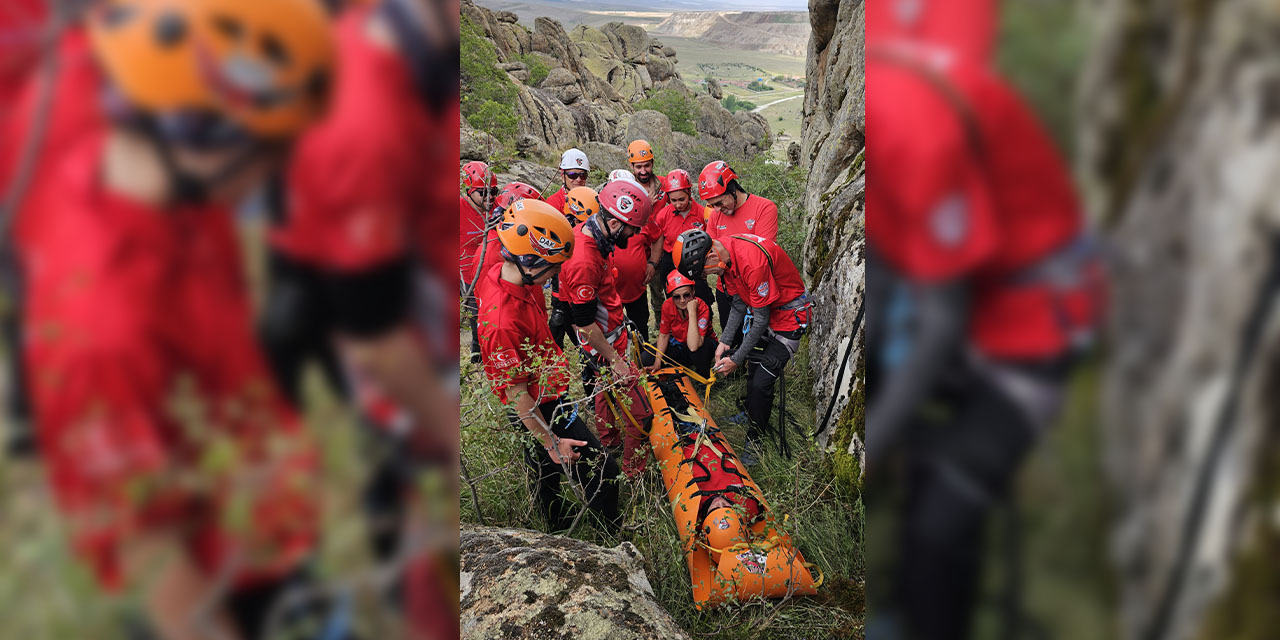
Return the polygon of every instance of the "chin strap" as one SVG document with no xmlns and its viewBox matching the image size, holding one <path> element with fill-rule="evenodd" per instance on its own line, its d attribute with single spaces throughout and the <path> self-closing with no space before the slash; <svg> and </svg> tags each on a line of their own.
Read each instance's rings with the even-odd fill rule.
<svg viewBox="0 0 1280 640">
<path fill-rule="evenodd" d="M 585 224 L 588 225 L 592 236 L 596 243 L 597 247 L 605 258 L 610 256 L 616 245 L 611 234 L 605 230 L 602 216 L 609 215 L 602 211 L 589 217 Z"/>
</svg>

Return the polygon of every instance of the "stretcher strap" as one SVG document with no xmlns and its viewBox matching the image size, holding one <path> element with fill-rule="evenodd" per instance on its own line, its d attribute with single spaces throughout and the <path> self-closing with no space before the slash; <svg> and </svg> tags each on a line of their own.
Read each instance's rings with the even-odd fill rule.
<svg viewBox="0 0 1280 640">
<path fill-rule="evenodd" d="M 638 332 L 632 331 L 630 335 L 632 339 L 636 359 L 638 363 L 641 350 L 646 350 L 662 360 L 666 364 L 706 387 L 703 402 L 704 406 L 708 403 L 711 390 L 717 379 L 714 373 L 707 377 L 703 377 L 696 372 L 674 360 L 664 353 L 660 353 L 652 343 L 640 340 Z"/>
<path fill-rule="evenodd" d="M 647 439 L 650 435 L 650 431 L 641 427 L 624 403 L 614 398 L 612 392 L 606 390 L 602 392 L 606 401 L 614 415 L 625 415 L 628 420 L 636 429 L 640 433 Z"/>
</svg>

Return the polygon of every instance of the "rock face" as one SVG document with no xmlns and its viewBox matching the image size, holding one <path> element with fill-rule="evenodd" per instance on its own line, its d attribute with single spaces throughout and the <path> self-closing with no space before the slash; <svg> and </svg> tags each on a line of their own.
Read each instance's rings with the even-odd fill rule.
<svg viewBox="0 0 1280 640">
<path fill-rule="evenodd" d="M 515 106 L 519 122 L 519 135 L 538 137 L 547 153 L 554 155 L 565 149 L 591 141 L 618 145 L 624 120 L 636 110 L 634 104 L 660 90 L 674 90 L 692 99 L 693 95 L 676 69 L 676 50 L 649 36 L 642 28 L 613 21 L 597 29 L 581 24 L 568 33 L 558 21 L 543 17 L 535 18 L 533 32 L 518 23 L 511 12 L 496 12 L 475 4 L 472 0 L 462 0 L 461 14 L 476 25 L 494 44 L 500 69 L 507 72 L 517 85 L 518 95 Z M 753 154 L 768 148 L 769 124 L 762 117 L 735 116 L 719 104 L 718 99 L 700 102 L 698 143 L 733 154 Z M 536 88 L 523 84 L 530 79 L 529 67 L 521 58 L 533 54 L 549 66 L 549 73 Z"/>
<path fill-rule="evenodd" d="M 1280 26 L 1280 12 L 1271 4 L 1237 1 L 1216 2 L 1193 11 L 1161 11 L 1139 2 L 1109 0 L 1092 5 L 1097 29 L 1081 87 L 1079 173 L 1089 204 L 1111 228 L 1112 266 L 1108 361 L 1105 365 L 1102 433 L 1118 521 L 1113 544 L 1125 638 L 1262 638 L 1275 634 L 1275 624 L 1256 624 L 1273 612 L 1275 554 L 1278 542 L 1274 484 L 1280 408 L 1275 401 L 1276 353 L 1280 346 L 1273 291 L 1268 289 L 1280 248 L 1280 184 L 1274 179 L 1280 163 L 1280 124 L 1272 107 L 1280 71 L 1275 65 L 1274 33 Z"/>
<path fill-rule="evenodd" d="M 809 45 L 799 161 L 809 169 L 805 203 L 807 213 L 804 270 L 815 307 L 809 346 L 818 406 L 816 420 L 819 427 L 827 427 L 824 436 L 832 439 L 839 468 L 847 467 L 849 454 L 860 455 L 860 442 L 854 432 L 862 427 L 853 424 L 861 409 L 854 400 L 861 383 L 855 380 L 862 325 L 860 321 L 864 286 L 864 173 L 862 158 L 865 127 L 864 82 L 864 4 L 837 0 L 810 0 L 813 31 Z"/>
<path fill-rule="evenodd" d="M 806 53 L 803 43 L 811 36 L 808 18 L 803 11 L 758 12 L 754 11 L 734 12 L 688 11 L 676 12 L 653 28 L 655 33 L 687 38 L 695 38 L 711 44 L 720 44 L 771 52 L 802 58 Z"/>
<path fill-rule="evenodd" d="M 689 639 L 655 600 L 653 590 L 642 568 L 640 554 L 630 542 L 608 549 L 578 540 L 517 529 L 502 529 L 465 525 L 460 534 L 460 595 L 461 637 L 465 639 L 612 640 Z"/>
</svg>

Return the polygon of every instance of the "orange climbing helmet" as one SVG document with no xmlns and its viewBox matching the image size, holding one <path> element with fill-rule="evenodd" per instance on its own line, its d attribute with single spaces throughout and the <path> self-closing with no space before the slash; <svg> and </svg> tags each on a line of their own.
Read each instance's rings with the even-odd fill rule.
<svg viewBox="0 0 1280 640">
<path fill-rule="evenodd" d="M 597 192 L 589 187 L 577 187 L 567 192 L 564 208 L 564 215 L 570 217 L 572 225 L 576 225 L 585 222 L 587 218 L 599 212 L 600 206 Z"/>
<path fill-rule="evenodd" d="M 97 4 L 88 14 L 88 29 L 94 54 L 124 104 L 145 114 L 205 114 L 257 139 L 285 139 L 295 136 L 322 115 L 329 101 L 335 64 L 335 48 L 330 21 L 322 4 L 314 0 L 114 0 Z M 227 127 L 200 121 L 209 131 Z"/>
<path fill-rule="evenodd" d="M 651 146 L 646 140 L 640 139 L 631 142 L 628 146 L 628 161 L 631 163 L 641 162 L 654 160 L 654 154 Z"/>
<path fill-rule="evenodd" d="M 733 507 L 720 507 L 709 512 L 703 522 L 703 531 L 706 537 L 706 542 L 713 562 L 718 562 L 722 552 L 736 545 L 747 541 L 747 530 L 742 521 L 740 514 Z"/>
<path fill-rule="evenodd" d="M 515 201 L 505 211 L 497 232 L 505 257 L 524 267 L 563 263 L 572 255 L 573 243 L 573 231 L 565 217 L 552 206 L 540 200 L 527 198 Z"/>
</svg>

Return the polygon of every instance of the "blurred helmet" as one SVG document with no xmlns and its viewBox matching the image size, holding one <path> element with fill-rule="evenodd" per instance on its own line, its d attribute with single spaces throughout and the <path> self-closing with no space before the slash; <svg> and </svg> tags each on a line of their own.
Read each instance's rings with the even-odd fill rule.
<svg viewBox="0 0 1280 640">
<path fill-rule="evenodd" d="M 599 193 L 600 208 L 627 225 L 639 228 L 643 227 L 648 221 L 651 209 L 651 204 L 649 196 L 645 190 L 637 184 L 624 180 L 609 181 Z"/>
<path fill-rule="evenodd" d="M 516 201 L 522 199 L 530 199 L 541 200 L 541 194 L 537 189 L 525 183 L 517 182 L 511 182 L 504 186 L 494 200 L 494 207 L 491 218 L 495 218 L 499 216 Z"/>
<path fill-rule="evenodd" d="M 176 123 L 163 122 L 166 136 L 189 144 L 211 145 L 233 137 L 279 139 L 295 136 L 321 115 L 328 104 L 335 62 L 335 49 L 330 22 L 323 5 L 315 0 L 116 0 L 97 4 L 88 13 L 88 29 L 94 54 L 125 107 L 147 114 L 182 116 Z"/>
<path fill-rule="evenodd" d="M 699 197 L 705 201 L 711 198 L 719 196 L 725 193 L 730 182 L 737 179 L 736 174 L 725 161 L 713 161 L 705 166 L 699 175 Z"/>
<path fill-rule="evenodd" d="M 677 237 L 672 250 L 673 261 L 678 272 L 691 279 L 697 280 L 701 278 L 705 265 L 707 255 L 712 246 L 712 238 L 702 229 L 690 229 L 683 232 Z"/>
<path fill-rule="evenodd" d="M 597 191 L 588 187 L 576 187 L 567 193 L 564 209 L 564 215 L 573 217 L 577 223 L 583 222 L 589 217 L 599 212 L 600 206 Z"/>
<path fill-rule="evenodd" d="M 497 188 L 497 183 L 496 176 L 486 163 L 479 161 L 472 161 L 467 163 L 462 167 L 463 179 L 464 184 L 468 192 L 476 189 Z"/>
<path fill-rule="evenodd" d="M 639 185 L 633 173 L 628 170 L 622 169 L 617 169 L 610 172 L 607 178 L 607 182 L 613 182 L 619 180 L 625 180 L 633 183 Z"/>
<path fill-rule="evenodd" d="M 572 148 L 564 152 L 559 165 L 559 169 L 563 170 L 578 169 L 590 171 L 590 163 L 585 153 L 577 148 Z"/>
<path fill-rule="evenodd" d="M 687 172 L 681 169 L 673 169 L 667 176 L 668 184 L 666 190 L 668 193 L 681 190 L 692 190 L 692 182 L 691 178 Z"/>
<path fill-rule="evenodd" d="M 746 542 L 746 529 L 738 512 L 731 507 L 720 507 L 709 512 L 703 522 L 703 530 L 706 536 L 707 545 L 716 551 L 710 552 L 714 559 L 718 559 L 719 552 L 740 543 Z"/>
<path fill-rule="evenodd" d="M 682 274 L 677 270 L 672 270 L 668 275 L 666 281 L 666 292 L 669 297 L 676 289 L 686 286 L 693 286 L 695 282 Z"/>
<path fill-rule="evenodd" d="M 545 264 L 563 263 L 572 255 L 573 241 L 573 231 L 565 217 L 552 206 L 540 200 L 532 199 L 518 199 L 506 210 L 496 232 L 503 249 L 504 256 L 524 267 L 536 267 Z"/>
<path fill-rule="evenodd" d="M 992 58 L 998 27 L 999 6 L 996 0 L 867 0 L 865 10 L 867 47 L 872 48 L 891 42 L 909 42 L 915 45 L 926 45 L 930 50 L 948 52 L 950 56 L 986 62 Z"/>
<path fill-rule="evenodd" d="M 650 144 L 646 141 L 641 139 L 631 142 L 628 146 L 628 161 L 632 163 L 648 161 L 654 160 L 654 154 Z"/>
</svg>

